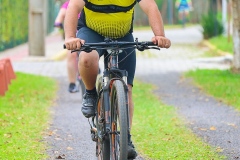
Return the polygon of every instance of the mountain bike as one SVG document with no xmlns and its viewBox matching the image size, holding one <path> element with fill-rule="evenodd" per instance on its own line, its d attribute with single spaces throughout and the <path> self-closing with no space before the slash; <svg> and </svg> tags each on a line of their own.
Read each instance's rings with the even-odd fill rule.
<svg viewBox="0 0 240 160">
<path fill-rule="evenodd" d="M 104 42 L 98 43 L 86 43 L 82 45 L 80 51 L 90 52 L 93 50 L 97 50 L 102 49 L 106 51 L 104 54 L 104 69 L 102 75 L 97 79 L 96 85 L 98 96 L 96 112 L 94 117 L 88 119 L 89 121 L 92 140 L 96 142 L 96 156 L 98 160 L 127 160 L 128 137 L 128 133 L 130 133 L 129 112 L 128 101 L 127 70 L 120 70 L 118 67 L 118 55 L 123 53 L 123 49 L 130 48 L 134 48 L 143 51 L 147 49 L 156 49 L 160 50 L 161 49 L 151 42 L 138 42 L 138 39 L 136 38 L 135 42 L 124 42 L 116 41 L 107 38 Z"/>
</svg>

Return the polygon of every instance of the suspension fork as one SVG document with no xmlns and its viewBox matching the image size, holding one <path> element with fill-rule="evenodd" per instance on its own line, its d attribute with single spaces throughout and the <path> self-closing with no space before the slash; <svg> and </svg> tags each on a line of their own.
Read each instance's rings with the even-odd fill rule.
<svg viewBox="0 0 240 160">
<path fill-rule="evenodd" d="M 103 98 L 104 96 L 103 101 L 103 105 L 105 112 L 105 119 L 106 131 L 108 131 L 109 133 L 110 129 L 110 101 L 108 97 L 109 97 L 110 91 L 109 92 L 110 87 L 109 83 L 103 87 Z"/>
</svg>

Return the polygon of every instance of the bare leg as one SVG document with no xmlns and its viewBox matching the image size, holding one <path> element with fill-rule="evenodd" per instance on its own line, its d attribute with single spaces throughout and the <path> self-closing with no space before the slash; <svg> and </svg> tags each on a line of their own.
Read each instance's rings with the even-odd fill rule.
<svg viewBox="0 0 240 160">
<path fill-rule="evenodd" d="M 91 90 L 95 87 L 96 79 L 98 74 L 99 66 L 98 62 L 99 60 L 99 56 L 97 52 L 95 51 L 90 52 L 92 53 L 81 52 L 80 56 L 79 57 L 78 67 L 79 67 L 80 74 L 84 83 L 86 87 L 86 89 Z"/>
<path fill-rule="evenodd" d="M 69 83 L 75 83 L 78 70 L 77 72 L 77 61 L 76 57 L 77 59 L 77 55 L 76 51 L 75 53 L 71 53 L 70 50 L 67 54 L 67 68 Z"/>
<path fill-rule="evenodd" d="M 179 19 L 182 23 L 183 17 L 183 12 L 181 11 L 179 11 L 179 16 L 178 14 L 179 17 Z"/>
</svg>

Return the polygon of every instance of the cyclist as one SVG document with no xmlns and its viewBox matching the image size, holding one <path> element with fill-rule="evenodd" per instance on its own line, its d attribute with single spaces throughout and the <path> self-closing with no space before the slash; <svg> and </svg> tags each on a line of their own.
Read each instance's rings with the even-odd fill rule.
<svg viewBox="0 0 240 160">
<path fill-rule="evenodd" d="M 189 14 L 189 11 L 192 10 L 192 1 L 190 0 L 177 0 L 175 4 L 176 8 L 178 9 L 178 13 L 179 19 L 183 25 L 183 27 L 184 27 L 186 20 Z"/>
<path fill-rule="evenodd" d="M 76 73 L 78 72 L 77 67 L 77 53 L 73 53 L 69 52 L 68 54 L 67 52 L 67 68 L 68 76 L 69 86 L 68 90 L 70 93 L 74 93 L 78 91 L 78 89 L 75 83 L 77 74 Z M 63 24 L 66 12 L 69 2 L 69 0 L 68 0 L 64 2 L 61 7 L 55 20 L 54 26 L 59 28 L 63 29 Z"/>
<path fill-rule="evenodd" d="M 165 36 L 162 18 L 157 6 L 154 0 L 106 0 L 102 1 L 98 0 L 71 0 L 68 7 L 65 22 L 65 42 L 66 48 L 70 50 L 79 49 L 84 42 L 93 43 L 102 42 L 107 37 L 121 41 L 135 41 L 132 34 L 133 28 L 134 5 L 138 2 L 141 8 L 146 14 L 148 16 L 149 22 L 155 36 L 151 40 L 160 47 L 165 48 L 169 48 L 171 44 L 170 40 Z M 99 57 L 103 54 L 100 49 L 99 53 L 95 50 L 90 53 L 81 52 L 79 58 L 79 69 L 84 83 L 86 87 L 86 92 L 83 97 L 82 106 L 82 112 L 85 117 L 89 118 L 95 114 L 97 95 L 95 84 L 98 71 L 98 65 Z M 134 49 L 126 49 L 123 54 L 119 54 L 119 68 L 122 69 L 127 70 L 128 74 L 129 104 L 130 116 L 130 126 L 131 128 L 134 106 L 133 108 L 132 93 L 132 89 L 136 63 L 136 54 Z M 131 136 L 129 132 L 128 141 L 129 141 L 128 152 L 128 158 L 135 158 L 137 154 L 131 141 Z M 74 29 L 78 24 L 79 30 L 76 37 Z M 82 12 L 79 21 L 77 18 L 77 13 Z"/>
</svg>

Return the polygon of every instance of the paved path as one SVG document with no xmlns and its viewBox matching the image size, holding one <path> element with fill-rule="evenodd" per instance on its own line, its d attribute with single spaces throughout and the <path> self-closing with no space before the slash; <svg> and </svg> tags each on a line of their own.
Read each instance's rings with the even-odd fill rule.
<svg viewBox="0 0 240 160">
<path fill-rule="evenodd" d="M 216 68 L 225 69 L 229 68 L 229 64 L 225 62 L 232 57 L 222 57 L 211 59 L 206 59 L 199 58 L 203 53 L 203 51 L 194 49 L 195 45 L 203 39 L 199 31 L 200 27 L 191 27 L 193 28 L 166 31 L 166 35 L 172 40 L 173 46 L 169 50 L 164 49 L 159 52 L 155 51 L 149 53 L 147 58 L 142 55 L 138 56 L 137 63 L 136 77 L 145 81 L 155 84 L 159 88 L 154 92 L 158 94 L 165 103 L 177 107 L 180 115 L 188 120 L 190 126 L 195 133 L 211 144 L 224 149 L 223 153 L 231 159 L 238 157 L 240 152 L 238 148 L 240 145 L 238 138 L 239 129 L 234 127 L 239 125 L 239 116 L 228 106 L 220 103 L 202 93 L 196 88 L 191 86 L 189 81 L 181 79 L 181 73 L 190 69 L 203 68 Z M 47 55 L 43 58 L 29 57 L 25 54 L 25 58 L 20 57 L 13 59 L 17 56 L 12 56 L 12 60 L 15 72 L 17 71 L 54 77 L 58 81 L 60 88 L 58 92 L 58 97 L 55 104 L 52 109 L 53 117 L 49 131 L 52 134 L 46 139 L 51 147 L 48 151 L 51 160 L 57 158 L 55 157 L 78 160 L 91 160 L 95 158 L 95 148 L 94 144 L 90 139 L 89 129 L 87 120 L 82 115 L 80 109 L 81 98 L 79 94 L 69 94 L 67 91 L 68 84 L 67 83 L 66 61 L 53 61 L 53 57 L 57 50 L 62 50 L 56 46 L 62 46 L 62 41 L 53 40 L 50 36 L 47 46 Z M 136 32 L 133 34 L 141 40 L 147 40 L 151 38 L 151 32 Z M 26 46 L 23 45 L 20 53 L 20 49 L 14 51 L 7 51 L 10 53 L 0 53 L 0 58 L 9 55 L 15 55 L 12 53 L 19 51 L 19 55 L 27 52 Z M 209 128 L 214 125 L 218 129 L 214 132 L 210 131 Z M 198 128 L 206 128 L 205 132 Z M 188 43 L 188 45 L 183 45 L 183 43 Z"/>
</svg>

